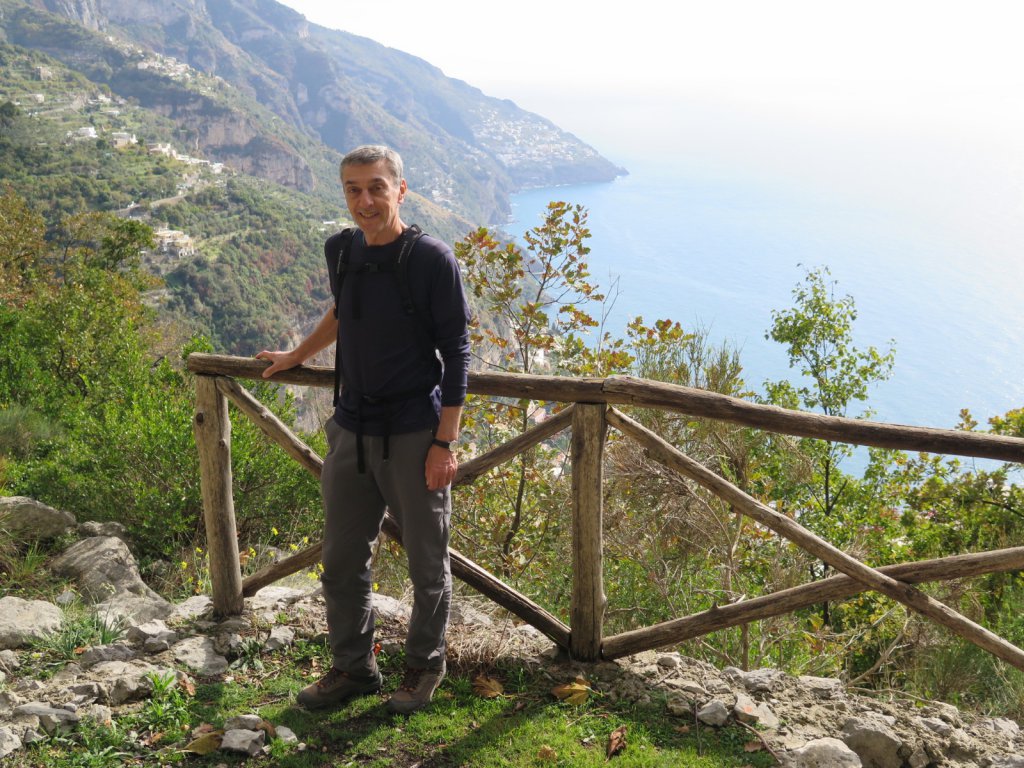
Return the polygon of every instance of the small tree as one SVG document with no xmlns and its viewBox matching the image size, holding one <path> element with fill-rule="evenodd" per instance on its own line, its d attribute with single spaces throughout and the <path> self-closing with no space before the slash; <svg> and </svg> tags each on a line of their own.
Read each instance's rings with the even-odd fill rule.
<svg viewBox="0 0 1024 768">
<path fill-rule="evenodd" d="M 884 354 L 873 346 L 861 349 L 853 345 L 852 330 L 857 314 L 853 298 L 849 294 L 838 298 L 827 266 L 807 271 L 803 282 L 793 289 L 794 307 L 772 312 L 773 324 L 765 337 L 787 346 L 790 368 L 797 368 L 804 382 L 796 385 L 788 381 L 765 382 L 769 401 L 782 407 L 816 410 L 830 416 L 848 416 L 853 401 L 866 402 L 870 385 L 890 377 L 894 359 L 893 342 Z M 792 489 L 789 503 L 800 510 L 803 522 L 840 545 L 834 538 L 850 536 L 856 527 L 841 525 L 835 514 L 850 481 L 839 470 L 840 463 L 853 452 L 847 445 L 809 439 L 801 440 L 801 448 L 812 466 L 813 480 L 806 492 L 797 487 Z M 823 563 L 812 569 L 812 575 L 824 577 L 829 568 Z M 828 622 L 828 605 L 823 608 L 823 618 Z M 858 417 L 870 416 L 870 411 L 863 411 Z"/>
<path fill-rule="evenodd" d="M 600 324 L 588 311 L 591 306 L 603 304 L 605 297 L 589 279 L 587 211 L 581 206 L 552 201 L 541 224 L 524 235 L 527 251 L 512 243 L 502 244 L 485 229 L 479 229 L 456 245 L 456 254 L 464 268 L 467 287 L 479 314 L 471 330 L 477 365 L 499 371 L 529 373 L 543 372 L 575 375 L 627 365 L 629 357 L 605 335 L 593 336 Z M 520 454 L 513 468 L 496 469 L 476 492 L 477 519 L 466 523 L 490 530 L 498 547 L 500 565 L 506 576 L 519 571 L 538 555 L 560 526 L 546 511 L 561 504 L 551 498 L 559 492 L 553 482 L 561 473 L 565 454 L 554 446 L 543 446 Z M 467 402 L 466 429 L 484 444 L 497 444 L 551 415 L 553 405 L 531 399 L 487 401 L 471 398 Z"/>
<path fill-rule="evenodd" d="M 790 367 L 798 369 L 807 383 L 796 386 L 787 381 L 765 383 L 770 402 L 786 407 L 818 410 L 829 416 L 846 416 L 853 401 L 866 402 L 870 385 L 890 378 L 894 359 L 893 342 L 884 354 L 872 345 L 862 350 L 853 345 L 852 329 L 857 313 L 853 298 L 848 295 L 837 298 L 828 267 L 808 270 L 803 283 L 793 289 L 794 306 L 788 310 L 773 311 L 773 325 L 765 337 L 787 346 Z M 804 441 L 820 472 L 820 495 L 816 503 L 826 516 L 831 515 L 842 495 L 843 482 L 836 488 L 834 475 L 842 459 L 851 453 L 849 446 L 815 441 Z M 867 409 L 856 417 L 868 417 L 871 412 Z"/>
</svg>

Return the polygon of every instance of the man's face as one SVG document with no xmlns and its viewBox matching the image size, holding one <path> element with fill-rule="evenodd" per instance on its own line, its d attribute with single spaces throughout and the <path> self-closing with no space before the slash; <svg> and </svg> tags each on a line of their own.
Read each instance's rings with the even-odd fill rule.
<svg viewBox="0 0 1024 768">
<path fill-rule="evenodd" d="M 348 209 L 354 222 L 363 232 L 367 243 L 371 245 L 382 245 L 392 242 L 401 234 L 403 227 L 398 211 L 406 192 L 406 183 L 404 178 L 397 186 L 384 160 L 371 164 L 347 165 L 342 172 L 342 183 Z"/>
</svg>

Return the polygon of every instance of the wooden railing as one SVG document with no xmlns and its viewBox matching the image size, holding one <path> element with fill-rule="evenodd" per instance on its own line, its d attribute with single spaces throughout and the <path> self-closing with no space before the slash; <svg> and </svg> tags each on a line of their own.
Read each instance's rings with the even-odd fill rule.
<svg viewBox="0 0 1024 768">
<path fill-rule="evenodd" d="M 676 643 L 714 631 L 789 612 L 822 601 L 839 599 L 867 590 L 879 591 L 1020 669 L 1024 669 L 1024 651 L 916 588 L 914 584 L 1024 568 L 1024 546 L 874 569 L 849 556 L 784 515 L 768 508 L 612 406 L 628 405 L 669 410 L 797 436 L 896 449 L 1024 462 L 1024 439 L 958 431 L 895 425 L 806 413 L 758 404 L 711 392 L 623 376 L 590 379 L 498 373 L 470 373 L 469 390 L 473 394 L 572 403 L 558 415 L 460 467 L 454 484 L 468 484 L 499 464 L 571 427 L 573 584 L 569 628 L 541 606 L 504 583 L 455 550 L 451 550 L 452 574 L 533 626 L 578 660 L 610 659 Z M 735 509 L 808 551 L 843 575 L 609 637 L 602 636 L 605 605 L 602 568 L 602 470 L 606 431 L 609 426 L 642 445 L 651 457 L 722 498 Z M 195 432 L 200 458 L 201 480 L 214 607 L 222 616 L 241 612 L 244 598 L 277 579 L 320 561 L 320 543 L 245 579 L 241 577 L 232 495 L 229 400 L 306 469 L 319 477 L 323 461 L 237 382 L 237 378 L 260 379 L 268 363 L 249 358 L 192 354 L 187 366 L 197 377 Z M 332 388 L 334 372 L 329 368 L 304 366 L 274 375 L 274 382 Z M 385 516 L 384 531 L 400 542 L 401 529 L 390 515 Z"/>
</svg>

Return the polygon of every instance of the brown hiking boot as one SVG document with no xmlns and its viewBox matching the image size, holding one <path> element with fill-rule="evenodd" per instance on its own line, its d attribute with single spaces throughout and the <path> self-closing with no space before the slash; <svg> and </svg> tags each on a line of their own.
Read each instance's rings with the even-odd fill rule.
<svg viewBox="0 0 1024 768">
<path fill-rule="evenodd" d="M 401 685 L 390 698 L 387 704 L 389 711 L 400 714 L 407 714 L 422 708 L 430 702 L 435 691 L 445 676 L 446 668 L 443 660 L 442 665 L 439 669 L 427 669 L 407 668 Z"/>
<path fill-rule="evenodd" d="M 299 705 L 311 709 L 326 707 L 339 704 L 353 697 L 374 693 L 380 690 L 383 681 L 379 672 L 376 668 L 371 676 L 355 676 L 332 667 L 321 679 L 300 691 L 296 700 Z"/>
</svg>

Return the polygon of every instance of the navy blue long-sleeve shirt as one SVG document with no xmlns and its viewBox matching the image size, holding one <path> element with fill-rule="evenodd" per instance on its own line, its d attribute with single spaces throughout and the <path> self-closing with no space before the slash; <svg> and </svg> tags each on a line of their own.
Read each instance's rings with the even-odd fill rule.
<svg viewBox="0 0 1024 768">
<path fill-rule="evenodd" d="M 361 417 L 361 432 L 370 435 L 399 434 L 437 427 L 441 406 L 462 406 L 466 393 L 469 362 L 469 310 L 463 289 L 460 270 L 450 247 L 442 241 L 423 234 L 408 257 L 408 282 L 416 313 L 411 315 L 404 312 L 396 271 L 365 272 L 358 269 L 365 263 L 390 264 L 397 259 L 403 239 L 381 246 L 367 246 L 360 232 L 356 232 L 350 245 L 348 267 L 335 311 L 339 324 L 337 363 L 340 367 L 342 390 L 334 418 L 342 427 L 355 431 Z M 429 317 L 427 332 L 440 354 L 442 372 L 439 385 L 437 358 L 428 358 L 423 326 Z M 337 296 L 337 262 L 325 245 L 332 291 Z"/>
</svg>

